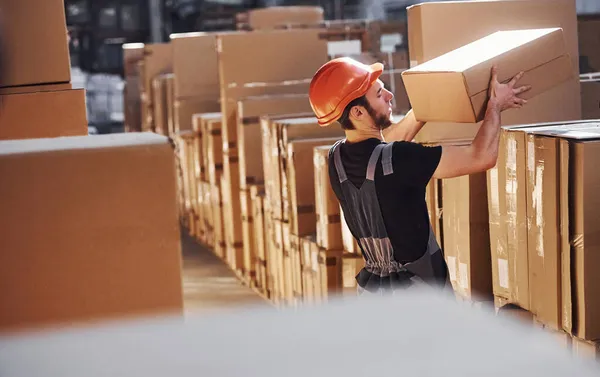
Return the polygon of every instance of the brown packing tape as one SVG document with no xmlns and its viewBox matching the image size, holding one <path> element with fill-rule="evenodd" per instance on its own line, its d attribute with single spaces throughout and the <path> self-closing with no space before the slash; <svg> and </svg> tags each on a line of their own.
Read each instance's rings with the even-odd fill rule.
<svg viewBox="0 0 600 377">
<path fill-rule="evenodd" d="M 298 214 L 310 213 L 314 213 L 315 209 L 315 206 L 313 205 L 299 205 L 298 207 L 297 205 L 297 210 Z"/>
<path fill-rule="evenodd" d="M 337 215 L 330 215 L 326 217 L 325 224 L 337 224 L 341 222 L 341 217 L 338 213 Z M 317 214 L 317 222 L 321 222 L 320 214 Z"/>
</svg>

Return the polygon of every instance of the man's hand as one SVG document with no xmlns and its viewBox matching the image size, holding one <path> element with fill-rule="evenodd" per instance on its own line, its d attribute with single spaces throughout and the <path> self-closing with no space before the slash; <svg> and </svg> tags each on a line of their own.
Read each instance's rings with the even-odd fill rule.
<svg viewBox="0 0 600 377">
<path fill-rule="evenodd" d="M 497 77 L 497 67 L 493 66 L 489 92 L 490 97 L 486 111 L 485 118 L 479 130 L 472 143 L 467 146 L 443 146 L 441 160 L 434 174 L 435 178 L 449 178 L 481 172 L 491 168 L 496 164 L 498 156 L 499 139 L 501 124 L 501 111 L 512 108 L 520 108 L 528 102 L 518 96 L 532 88 L 528 86 L 514 87 L 523 76 L 523 72 L 519 73 L 506 84 L 499 83 Z"/>
<path fill-rule="evenodd" d="M 515 88 L 516 85 L 523 76 L 525 72 L 520 72 L 507 83 L 505 84 L 498 82 L 497 73 L 497 66 L 494 66 L 491 71 L 492 77 L 490 83 L 489 93 L 490 97 L 488 105 L 489 106 L 497 108 L 500 112 L 512 108 L 520 108 L 528 102 L 518 96 L 531 89 L 531 86 L 522 86 Z"/>
</svg>

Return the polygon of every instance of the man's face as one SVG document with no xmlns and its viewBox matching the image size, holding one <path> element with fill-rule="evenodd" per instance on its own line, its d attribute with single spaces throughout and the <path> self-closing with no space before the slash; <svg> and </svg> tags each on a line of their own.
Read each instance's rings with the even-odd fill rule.
<svg viewBox="0 0 600 377">
<path fill-rule="evenodd" d="M 369 104 L 366 109 L 373 121 L 373 126 L 383 130 L 391 126 L 392 124 L 392 104 L 393 94 L 385 88 L 381 80 L 377 80 L 371 87 L 366 94 L 366 98 Z"/>
</svg>

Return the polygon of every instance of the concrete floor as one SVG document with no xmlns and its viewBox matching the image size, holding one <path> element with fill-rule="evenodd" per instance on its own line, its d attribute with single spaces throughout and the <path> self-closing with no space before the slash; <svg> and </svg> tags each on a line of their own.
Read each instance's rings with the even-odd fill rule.
<svg viewBox="0 0 600 377">
<path fill-rule="evenodd" d="M 242 284 L 229 267 L 209 250 L 189 236 L 186 231 L 182 229 L 183 275 L 184 305 L 186 314 L 219 310 L 238 310 L 249 305 L 271 305 L 250 288 Z"/>
</svg>

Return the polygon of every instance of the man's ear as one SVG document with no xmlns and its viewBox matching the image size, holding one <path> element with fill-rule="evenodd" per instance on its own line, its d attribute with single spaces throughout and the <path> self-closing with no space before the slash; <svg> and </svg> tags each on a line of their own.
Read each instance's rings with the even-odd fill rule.
<svg viewBox="0 0 600 377">
<path fill-rule="evenodd" d="M 350 111 L 350 115 L 351 117 L 356 119 L 360 119 L 364 113 L 364 111 L 362 107 L 358 106 L 353 106 Z"/>
</svg>

